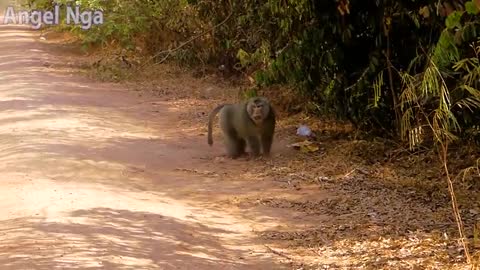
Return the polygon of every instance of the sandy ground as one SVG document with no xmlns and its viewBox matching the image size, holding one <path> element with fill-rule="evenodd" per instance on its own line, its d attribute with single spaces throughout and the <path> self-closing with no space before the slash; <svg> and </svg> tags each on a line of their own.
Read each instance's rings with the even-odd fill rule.
<svg viewBox="0 0 480 270">
<path fill-rule="evenodd" d="M 118 84 L 94 81 L 75 67 L 89 59 L 70 51 L 71 47 L 50 40 L 40 41 L 40 33 L 25 27 L 0 25 L 0 249 L 0 269 L 139 269 L 293 269 L 297 270 L 338 269 L 468 269 L 452 215 L 450 199 L 436 164 L 428 155 L 403 155 L 384 143 L 338 138 L 329 133 L 328 122 L 312 121 L 314 129 L 319 131 L 318 151 L 308 155 L 287 146 L 294 141 L 304 139 L 295 137 L 296 124 L 305 120 L 281 116 L 271 159 L 259 161 L 226 159 L 218 126 L 214 130 L 214 146 L 208 146 L 205 135 L 207 113 L 220 96 L 235 93 L 212 78 L 196 79 L 165 66 L 152 73 L 155 82 L 145 79 Z M 474 245 L 474 226 L 480 223 L 479 186 L 472 184 L 472 189 L 461 197 L 466 230 Z"/>
<path fill-rule="evenodd" d="M 283 258 L 271 250 L 254 232 L 298 220 L 279 209 L 230 207 L 222 203 L 243 195 L 261 192 L 275 194 L 281 188 L 267 181 L 245 180 L 249 172 L 245 161 L 215 161 L 223 152 L 220 142 L 211 147 L 206 144 L 206 137 L 194 133 L 186 126 L 178 129 L 178 110 L 166 102 L 149 105 L 148 98 L 124 90 L 120 85 L 92 82 L 83 77 L 74 75 L 61 69 L 64 59 L 35 40 L 39 33 L 24 27 L 1 25 L 0 30 L 0 198 L 0 240 L 0 269 L 7 269 L 291 269 Z M 222 171 L 229 171 L 233 169 L 238 171 L 239 178 L 222 177 Z M 274 149 L 278 152 L 284 151 L 276 144 Z"/>
</svg>

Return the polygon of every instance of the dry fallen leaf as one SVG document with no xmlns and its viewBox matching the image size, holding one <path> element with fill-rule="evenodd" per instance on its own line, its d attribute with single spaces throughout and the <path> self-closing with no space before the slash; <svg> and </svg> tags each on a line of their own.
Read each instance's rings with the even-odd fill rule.
<svg viewBox="0 0 480 270">
<path fill-rule="evenodd" d="M 319 146 L 313 142 L 312 142 L 308 140 L 304 140 L 306 141 L 296 143 L 289 145 L 289 147 L 293 147 L 295 149 L 305 153 L 315 152 L 319 150 Z"/>
<path fill-rule="evenodd" d="M 421 15 L 426 19 L 430 17 L 430 11 L 428 6 L 423 6 L 425 7 L 420 8 L 419 13 Z"/>
</svg>

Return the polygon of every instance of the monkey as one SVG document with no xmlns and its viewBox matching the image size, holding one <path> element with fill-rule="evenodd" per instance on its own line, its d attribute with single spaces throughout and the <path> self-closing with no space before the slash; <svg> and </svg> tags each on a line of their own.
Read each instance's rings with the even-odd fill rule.
<svg viewBox="0 0 480 270">
<path fill-rule="evenodd" d="M 232 104 L 222 104 L 213 109 L 209 115 L 208 124 L 208 143 L 211 147 L 213 143 L 212 132 L 212 122 L 217 113 L 219 113 L 220 122 L 220 126 L 225 139 L 225 144 L 228 156 L 235 159 L 245 154 L 245 149 L 248 143 L 252 157 L 258 157 L 261 149 L 264 156 L 269 157 L 274 136 L 276 121 L 276 115 L 274 109 L 267 98 L 263 97 L 253 97 L 240 103 Z"/>
</svg>

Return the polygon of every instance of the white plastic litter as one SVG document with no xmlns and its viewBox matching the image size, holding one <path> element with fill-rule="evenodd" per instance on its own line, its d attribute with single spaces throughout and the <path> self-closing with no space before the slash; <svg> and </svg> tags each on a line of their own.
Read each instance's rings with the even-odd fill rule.
<svg viewBox="0 0 480 270">
<path fill-rule="evenodd" d="M 301 125 L 297 130 L 297 135 L 302 136 L 308 137 L 312 136 L 312 132 L 310 128 L 309 127 L 305 125 Z"/>
</svg>

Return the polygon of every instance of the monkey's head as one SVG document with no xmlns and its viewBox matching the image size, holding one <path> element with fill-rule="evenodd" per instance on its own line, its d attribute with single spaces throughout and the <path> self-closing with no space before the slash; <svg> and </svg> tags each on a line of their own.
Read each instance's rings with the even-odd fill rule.
<svg viewBox="0 0 480 270">
<path fill-rule="evenodd" d="M 250 99 L 247 104 L 247 111 L 249 116 L 255 124 L 256 125 L 261 125 L 263 122 L 267 117 L 270 111 L 270 105 L 268 101 L 264 98 L 259 97 L 255 97 Z"/>
</svg>

